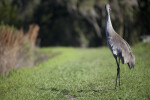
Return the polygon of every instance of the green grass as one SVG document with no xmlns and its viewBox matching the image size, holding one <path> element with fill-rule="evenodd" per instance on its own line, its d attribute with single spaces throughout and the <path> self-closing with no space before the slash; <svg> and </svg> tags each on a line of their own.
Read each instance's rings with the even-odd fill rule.
<svg viewBox="0 0 150 100">
<path fill-rule="evenodd" d="M 115 100 L 119 99 L 124 100 L 150 100 L 150 43 L 140 43 L 131 48 L 135 54 L 136 60 L 135 68 L 130 71 L 126 63 L 125 65 L 121 64 L 121 87 L 115 90 L 115 82 L 117 67 L 114 59 L 111 53 L 107 47 L 86 49 L 74 48 L 55 47 L 57 48 L 44 48 L 40 51 L 54 53 L 59 52 L 59 55 L 48 60 L 34 67 L 27 67 L 22 69 L 16 70 L 12 70 L 7 77 L 0 76 L 0 100 L 45 100 L 43 99 L 58 100 L 76 99 L 79 100 Z"/>
</svg>

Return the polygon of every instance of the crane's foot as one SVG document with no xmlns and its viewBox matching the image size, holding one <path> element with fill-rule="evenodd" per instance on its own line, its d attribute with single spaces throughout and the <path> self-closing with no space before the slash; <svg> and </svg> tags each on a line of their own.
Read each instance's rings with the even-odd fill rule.
<svg viewBox="0 0 150 100">
<path fill-rule="evenodd" d="M 119 88 L 120 86 L 120 72 L 119 74 Z"/>
<path fill-rule="evenodd" d="M 115 90 L 117 86 L 117 77 L 116 79 Z"/>
</svg>

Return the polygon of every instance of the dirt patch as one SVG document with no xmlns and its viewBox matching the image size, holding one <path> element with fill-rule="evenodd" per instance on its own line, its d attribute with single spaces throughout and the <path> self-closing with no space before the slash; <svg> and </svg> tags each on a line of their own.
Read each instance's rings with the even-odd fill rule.
<svg viewBox="0 0 150 100">
<path fill-rule="evenodd" d="M 35 52 L 35 54 L 33 54 L 37 57 L 36 58 L 34 62 L 34 65 L 36 65 L 43 62 L 49 60 L 47 59 L 51 59 L 61 54 L 62 53 L 58 52 L 51 54 L 51 55 L 50 57 L 47 53 L 41 52 Z"/>
</svg>

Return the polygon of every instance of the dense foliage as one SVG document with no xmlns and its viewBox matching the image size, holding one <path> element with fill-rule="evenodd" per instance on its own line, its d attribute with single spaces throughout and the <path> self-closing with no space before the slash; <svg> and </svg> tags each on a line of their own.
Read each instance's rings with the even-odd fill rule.
<svg viewBox="0 0 150 100">
<path fill-rule="evenodd" d="M 105 39 L 105 4 L 110 3 L 112 10 L 111 16 L 113 25 L 116 31 L 125 39 L 131 44 L 133 44 L 139 41 L 141 35 L 149 34 L 150 29 L 150 25 L 146 23 L 150 22 L 150 5 L 149 7 L 150 1 L 148 0 L 31 0 L 0 0 L 0 24 L 5 24 L 12 25 L 18 28 L 23 27 L 27 31 L 29 24 L 34 23 L 38 24 L 40 27 L 39 37 L 41 40 L 41 46 L 61 45 L 66 46 L 79 46 L 83 47 L 92 46 L 98 46 L 106 44 Z"/>
</svg>

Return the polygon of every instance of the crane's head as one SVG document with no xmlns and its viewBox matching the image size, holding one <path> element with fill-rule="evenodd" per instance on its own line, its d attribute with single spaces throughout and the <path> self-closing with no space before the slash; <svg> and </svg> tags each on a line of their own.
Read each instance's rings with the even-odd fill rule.
<svg viewBox="0 0 150 100">
<path fill-rule="evenodd" d="M 107 4 L 106 3 L 105 8 L 107 11 L 111 10 L 110 6 L 111 5 Z"/>
</svg>

